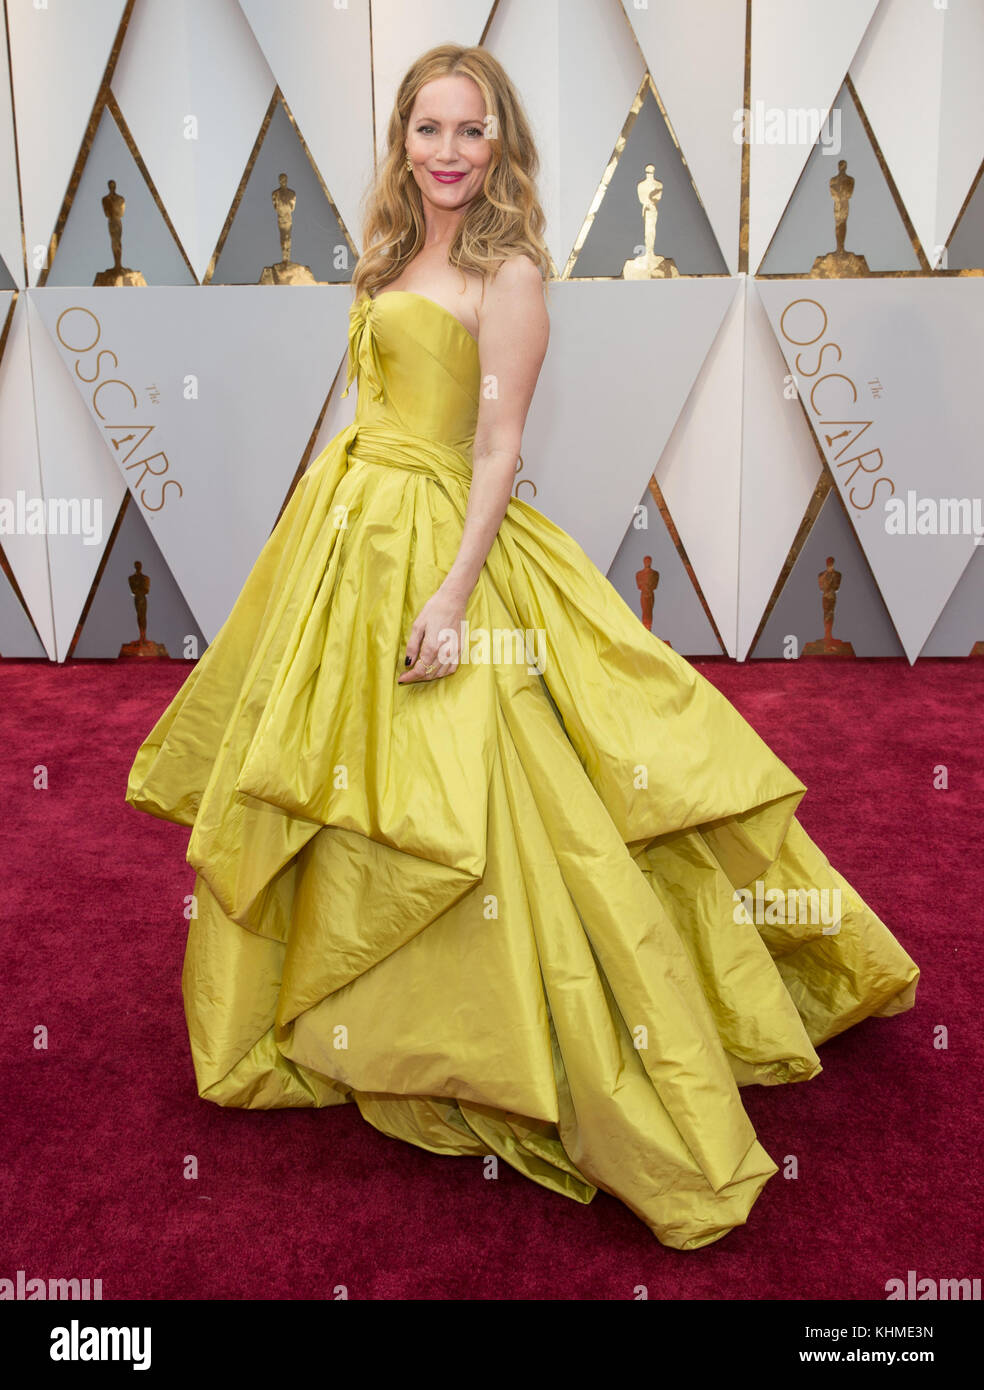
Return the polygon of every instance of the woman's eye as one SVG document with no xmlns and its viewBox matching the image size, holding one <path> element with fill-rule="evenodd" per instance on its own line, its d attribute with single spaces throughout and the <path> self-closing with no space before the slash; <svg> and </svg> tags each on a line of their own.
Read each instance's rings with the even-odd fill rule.
<svg viewBox="0 0 984 1390">
<path fill-rule="evenodd" d="M 464 132 L 469 135 L 484 136 L 484 127 L 472 126 Z M 421 125 L 416 128 L 418 133 L 425 134 L 433 132 L 435 127 L 430 123 Z"/>
</svg>

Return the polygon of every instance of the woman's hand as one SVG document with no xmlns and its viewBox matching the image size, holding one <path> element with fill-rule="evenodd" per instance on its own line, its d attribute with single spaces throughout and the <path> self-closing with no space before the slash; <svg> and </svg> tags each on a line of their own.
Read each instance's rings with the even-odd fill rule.
<svg viewBox="0 0 984 1390">
<path fill-rule="evenodd" d="M 398 684 L 437 680 L 456 671 L 460 661 L 461 625 L 465 616 L 465 600 L 456 592 L 442 585 L 423 606 L 413 624 L 405 654 L 405 665 L 408 669 L 398 677 Z"/>
</svg>

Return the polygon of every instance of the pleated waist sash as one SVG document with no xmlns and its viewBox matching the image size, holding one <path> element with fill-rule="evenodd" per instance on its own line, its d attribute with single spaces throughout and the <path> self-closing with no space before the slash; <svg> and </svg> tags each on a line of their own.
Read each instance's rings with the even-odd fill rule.
<svg viewBox="0 0 984 1390">
<path fill-rule="evenodd" d="M 439 479 L 453 477 L 465 482 L 470 482 L 472 472 L 469 460 L 461 451 L 433 439 L 404 430 L 376 424 L 356 424 L 347 451 L 350 462 L 379 464 L 431 475 Z"/>
</svg>

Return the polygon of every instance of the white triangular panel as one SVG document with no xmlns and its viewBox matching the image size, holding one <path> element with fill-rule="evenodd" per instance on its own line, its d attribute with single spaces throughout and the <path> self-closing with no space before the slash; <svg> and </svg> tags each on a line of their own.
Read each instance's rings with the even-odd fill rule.
<svg viewBox="0 0 984 1390">
<path fill-rule="evenodd" d="M 735 282 L 724 277 L 702 280 L 558 282 L 550 290 L 551 339 L 524 434 L 518 495 L 569 532 L 603 573 L 607 573 L 650 477 L 653 473 L 735 294 Z M 521 485 L 529 479 L 536 493 Z"/>
<path fill-rule="evenodd" d="M 294 0 L 286 7 L 281 0 L 240 0 L 241 7 L 281 90 L 330 195 L 357 249 L 361 247 L 361 200 L 373 176 L 370 26 L 369 0 L 348 0 L 343 6 L 321 0 Z"/>
<path fill-rule="evenodd" d="M 937 198 L 934 245 L 946 243 L 979 170 L 984 154 L 984 5 L 977 3 L 951 4 L 944 13 L 944 47 L 937 186 Z"/>
<path fill-rule="evenodd" d="M 39 260 L 50 242 L 80 149 L 80 142 L 91 115 L 126 6 L 126 0 L 86 0 L 85 5 L 56 0 L 41 8 L 29 0 L 7 0 L 19 160 L 30 283 L 35 284 L 45 267 Z"/>
<path fill-rule="evenodd" d="M 808 415 L 909 660 L 914 661 L 975 549 L 975 534 L 923 534 L 915 530 L 894 534 L 884 502 L 896 499 L 935 502 L 948 498 L 971 500 L 980 496 L 979 440 L 984 432 L 984 395 L 980 390 L 980 363 L 984 356 L 984 280 L 952 278 L 914 278 L 905 280 L 869 279 L 758 282 L 758 289 L 790 371 L 797 373 Z"/>
<path fill-rule="evenodd" d="M 945 20 L 944 11 L 929 4 L 883 0 L 851 65 L 851 75 L 869 122 L 916 232 L 931 264 L 935 264 L 934 248 L 946 241 L 937 234 L 939 147 Z M 980 146 L 979 140 L 968 140 L 965 130 L 958 141 L 964 151 Z"/>
<path fill-rule="evenodd" d="M 649 0 L 645 7 L 623 0 L 626 14 L 633 28 L 730 271 L 736 272 L 738 264 L 741 188 L 741 145 L 732 138 L 744 91 L 745 33 L 745 8 L 731 0 L 701 0 L 700 4 L 680 5 L 677 0 Z"/>
<path fill-rule="evenodd" d="M 497 6 L 485 44 L 509 73 L 530 120 L 542 165 L 537 187 L 547 220 L 546 239 L 557 268 L 563 269 L 590 208 L 645 73 L 644 63 L 618 0 L 510 0 Z"/>
<path fill-rule="evenodd" d="M 31 367 L 30 328 L 27 300 L 22 292 L 16 305 L 0 366 L 0 497 L 13 503 L 12 530 L 0 533 L 0 542 L 48 656 L 56 660 L 46 535 L 28 534 L 17 519 L 18 493 L 23 501 L 24 516 L 32 500 L 42 497 L 37 441 L 34 393 Z M 12 291 L 0 294 L 0 309 L 6 316 Z"/>
<path fill-rule="evenodd" d="M 936 266 L 984 157 L 984 8 L 980 4 L 924 5 L 898 0 L 883 0 L 851 67 L 852 76 L 874 132 L 931 265 Z M 906 71 L 906 82 L 898 81 L 899 71 Z"/>
<path fill-rule="evenodd" d="M 80 615 L 107 544 L 125 489 L 118 467 L 110 457 L 82 399 L 68 367 L 45 328 L 38 306 L 46 296 L 60 291 L 37 288 L 28 291 L 31 322 L 31 352 L 38 425 L 42 493 L 49 507 L 59 498 L 77 509 L 80 533 L 48 532 L 48 550 L 57 661 L 65 660 Z"/>
<path fill-rule="evenodd" d="M 232 204 L 271 97 L 275 81 L 243 15 L 235 4 L 203 5 L 193 0 L 144 0 L 133 12 L 113 80 L 114 94 L 180 242 L 199 280 L 203 278 Z M 188 126 L 193 113 L 197 131 Z"/>
<path fill-rule="evenodd" d="M 786 395 L 788 371 L 759 295 L 761 283 L 750 280 L 745 304 L 740 551 L 738 594 L 738 659 L 745 659 L 823 468 L 798 398 Z"/>
<path fill-rule="evenodd" d="M 406 0 L 372 0 L 372 68 L 377 158 L 382 159 L 386 151 L 388 127 L 398 87 L 411 64 L 431 48 L 447 42 L 471 47 L 478 44 L 493 5 L 491 0 L 430 0 L 425 6 L 407 5 Z"/>
<path fill-rule="evenodd" d="M 654 473 L 729 656 L 735 656 L 737 605 L 741 457 L 742 374 L 745 276 L 732 281 L 734 296 Z"/>
<path fill-rule="evenodd" d="M 292 286 L 290 293 L 275 293 L 264 287 L 154 287 L 130 291 L 50 289 L 37 306 L 72 373 L 79 355 L 67 347 L 98 323 L 98 345 L 80 356 L 77 387 L 198 623 L 210 642 L 224 621 L 272 527 L 325 399 L 325 362 L 336 363 L 347 339 L 350 288 Z M 119 361 L 111 373 L 117 384 L 103 383 L 97 394 L 80 378 L 93 375 L 95 352 L 110 349 Z M 69 307 L 59 332 L 55 329 L 60 313 Z"/>
<path fill-rule="evenodd" d="M 795 123 L 800 113 L 816 113 L 818 131 L 834 100 L 879 0 L 754 0 L 752 14 L 750 98 L 751 139 L 749 185 L 749 271 L 756 272 L 816 139 L 799 138 Z M 770 123 L 781 138 L 769 136 Z"/>
<path fill-rule="evenodd" d="M 15 284 L 22 288 L 24 284 L 24 273 L 14 129 L 10 90 L 6 28 L 3 22 L 3 6 L 0 2 L 0 255 Z"/>
<path fill-rule="evenodd" d="M 536 189 L 546 218 L 545 241 L 560 271 L 567 260 L 561 249 L 561 121 L 559 52 L 561 19 L 558 0 L 505 0 L 497 6 L 484 44 L 504 67 L 517 91 L 530 124 L 540 160 Z M 600 180 L 603 167 L 596 173 L 595 184 Z"/>
</svg>

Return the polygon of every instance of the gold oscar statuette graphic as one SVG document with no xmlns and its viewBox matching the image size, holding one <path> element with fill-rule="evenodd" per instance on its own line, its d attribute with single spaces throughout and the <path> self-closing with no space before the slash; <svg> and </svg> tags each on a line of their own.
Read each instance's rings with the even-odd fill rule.
<svg viewBox="0 0 984 1390">
<path fill-rule="evenodd" d="M 150 585 L 150 578 L 143 572 L 140 560 L 134 562 L 135 568 L 133 573 L 127 577 L 134 600 L 138 622 L 139 636 L 138 640 L 125 643 L 120 647 L 119 658 L 150 659 L 168 658 L 167 649 L 163 644 L 149 640 L 146 635 L 147 621 L 147 596 Z"/>
<path fill-rule="evenodd" d="M 140 286 L 145 287 L 147 283 L 142 273 L 122 265 L 122 224 L 125 211 L 125 198 L 116 192 L 116 181 L 111 179 L 108 182 L 109 193 L 102 198 L 102 208 L 107 220 L 114 262 L 112 267 L 96 274 L 93 283 L 95 287 Z"/>
<path fill-rule="evenodd" d="M 644 224 L 644 254 L 624 263 L 621 277 L 627 280 L 641 280 L 659 278 L 679 278 L 679 271 L 671 258 L 658 255 L 655 251 L 655 239 L 658 216 L 658 204 L 662 196 L 663 183 L 655 178 L 655 166 L 649 163 L 646 167 L 646 176 L 637 186 L 637 196 L 641 205 Z"/>
<path fill-rule="evenodd" d="M 652 623 L 655 591 L 658 586 L 660 578 L 659 572 L 652 569 L 652 556 L 643 556 L 643 568 L 636 573 L 636 583 L 640 593 L 640 600 L 642 621 L 647 630 L 652 631 Z"/>
<path fill-rule="evenodd" d="M 636 572 L 636 585 L 640 592 L 640 601 L 642 622 L 648 631 L 652 632 L 652 625 L 655 593 L 660 580 L 660 573 L 652 568 L 652 557 L 646 554 L 643 558 L 643 568 Z M 667 646 L 672 645 L 665 639 L 661 639 Z"/>
<path fill-rule="evenodd" d="M 837 596 L 841 581 L 841 573 L 834 568 L 834 557 L 827 556 L 825 570 L 818 574 L 818 585 L 822 594 L 822 600 L 824 635 L 823 639 L 807 643 L 803 650 L 802 656 L 832 656 L 854 658 L 855 654 L 851 643 L 834 638 L 832 633 Z"/>
<path fill-rule="evenodd" d="M 287 174 L 282 172 L 279 176 L 279 186 L 271 195 L 277 218 L 282 254 L 281 262 L 264 268 L 258 282 L 264 285 L 319 284 L 309 266 L 291 261 L 292 221 L 297 198 L 295 191 L 287 186 Z"/>
<path fill-rule="evenodd" d="M 870 272 L 865 257 L 845 250 L 845 241 L 850 199 L 854 191 L 855 179 L 847 174 L 847 161 L 841 158 L 838 162 L 838 173 L 829 180 L 829 187 L 834 206 L 836 250 L 816 258 L 808 278 L 836 278 L 865 275 Z"/>
</svg>

